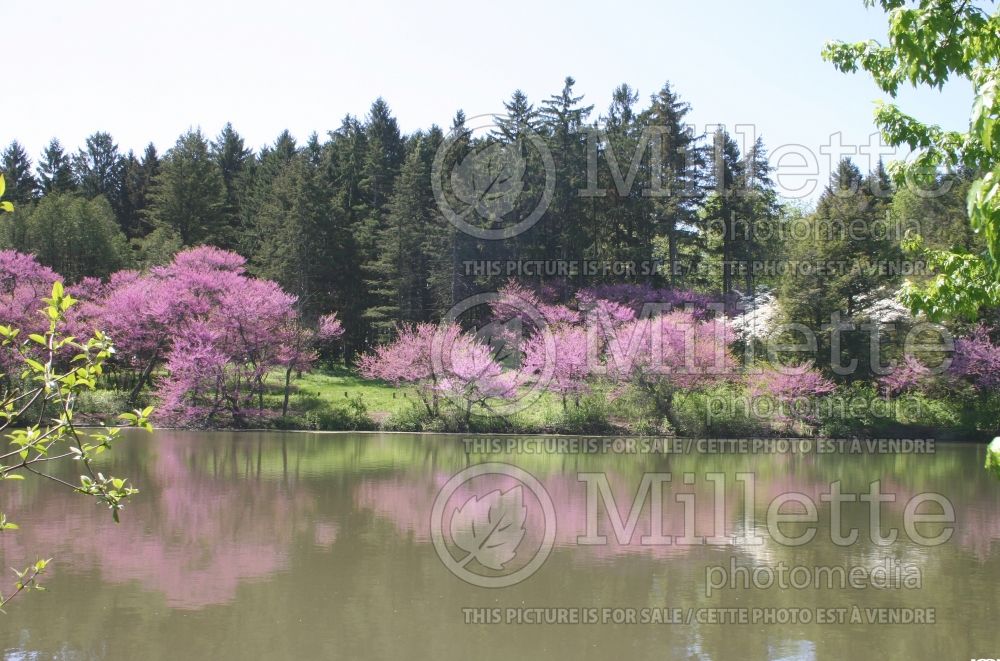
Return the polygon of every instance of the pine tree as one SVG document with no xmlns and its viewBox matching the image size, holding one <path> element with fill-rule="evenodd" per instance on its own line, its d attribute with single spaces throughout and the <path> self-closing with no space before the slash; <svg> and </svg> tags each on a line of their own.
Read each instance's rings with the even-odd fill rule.
<svg viewBox="0 0 1000 661">
<path fill-rule="evenodd" d="M 642 216 L 648 203 L 642 197 L 642 191 L 637 179 L 629 180 L 631 161 L 640 145 L 641 129 L 635 107 L 639 99 L 639 94 L 625 83 L 614 90 L 611 103 L 604 118 L 605 130 L 602 140 L 597 143 L 597 183 L 601 197 L 591 197 L 590 201 L 595 246 L 594 256 L 607 260 L 613 256 L 620 259 L 627 259 L 643 252 L 637 250 L 637 228 L 644 222 Z M 642 174 L 642 170 L 636 170 L 636 177 Z"/>
<path fill-rule="evenodd" d="M 346 115 L 342 121 L 340 128 L 331 132 L 327 160 L 328 175 L 336 191 L 338 205 L 354 219 L 358 216 L 363 208 L 361 186 L 363 164 L 367 150 L 367 138 L 363 124 L 354 116 Z"/>
<path fill-rule="evenodd" d="M 130 238 L 138 238 L 144 236 L 148 230 L 146 223 L 147 210 L 150 206 L 153 181 L 159 171 L 160 163 L 154 144 L 150 143 L 146 148 L 141 161 L 130 151 L 124 159 L 123 182 L 119 205 L 119 220 L 126 235 Z"/>
<path fill-rule="evenodd" d="M 561 93 L 552 96 L 541 105 L 540 116 L 547 138 L 547 142 L 557 175 L 549 208 L 542 221 L 543 243 L 548 246 L 548 257 L 581 259 L 594 240 L 588 236 L 585 225 L 581 222 L 585 212 L 584 202 L 577 192 L 585 187 L 587 164 L 587 139 L 582 130 L 594 106 L 580 106 L 583 96 L 573 96 L 574 78 L 566 77 Z M 553 249 L 559 250 L 554 255 Z"/>
<path fill-rule="evenodd" d="M 338 129 L 329 133 L 329 141 L 324 145 L 322 170 L 331 201 L 329 259 L 335 272 L 329 275 L 330 281 L 327 287 L 333 294 L 332 308 L 338 310 L 338 316 L 344 323 L 345 333 L 342 339 L 345 357 L 349 362 L 358 348 L 368 348 L 368 336 L 362 316 L 367 305 L 366 293 L 357 285 L 361 277 L 363 260 L 359 236 L 363 234 L 361 228 L 367 217 L 368 211 L 362 189 L 362 173 L 367 147 L 367 138 L 364 125 L 355 117 L 346 115 Z"/>
<path fill-rule="evenodd" d="M 123 160 L 110 134 L 98 131 L 86 139 L 86 148 L 82 150 L 74 157 L 73 168 L 81 193 L 89 198 L 103 195 L 110 201 L 118 198 L 122 184 Z"/>
<path fill-rule="evenodd" d="M 236 132 L 231 123 L 227 123 L 211 146 L 211 153 L 220 169 L 226 193 L 226 200 L 224 212 L 225 222 L 228 227 L 228 236 L 237 237 L 241 222 L 241 197 L 247 171 L 253 157 L 252 151 L 246 147 L 243 138 Z"/>
<path fill-rule="evenodd" d="M 474 291 L 472 278 L 465 275 L 463 264 L 478 259 L 479 247 L 475 238 L 457 227 L 445 218 L 435 200 L 433 210 L 433 220 L 425 240 L 428 245 L 429 270 L 428 281 L 432 304 L 436 310 L 442 314 Z M 462 110 L 457 110 L 447 137 L 435 127 L 428 134 L 427 145 L 432 164 L 439 149 L 444 149 L 439 166 L 442 173 L 452 173 L 456 167 L 471 151 L 472 135 L 466 124 L 466 116 Z M 439 178 L 444 197 L 453 197 L 453 179 L 449 176 Z"/>
<path fill-rule="evenodd" d="M 539 112 L 520 89 L 514 91 L 509 101 L 504 102 L 505 114 L 493 118 L 495 127 L 486 137 L 470 141 L 469 155 L 478 163 L 489 150 L 495 155 L 518 162 L 523 166 L 516 196 L 502 196 L 506 213 L 486 218 L 475 212 L 465 220 L 488 230 L 500 230 L 511 227 L 529 217 L 543 201 L 548 177 L 558 179 L 558 173 L 546 172 L 544 160 L 537 146 L 539 140 L 544 141 L 545 133 Z M 531 229 L 505 240 L 494 240 L 483 242 L 480 247 L 480 258 L 489 261 L 544 258 L 550 252 L 554 238 L 544 234 L 554 226 L 548 223 L 548 208 L 545 213 Z M 489 282 L 487 278 L 479 285 L 489 287 L 499 286 L 499 282 Z"/>
<path fill-rule="evenodd" d="M 495 118 L 496 127 L 493 132 L 493 137 L 509 144 L 515 143 L 529 133 L 536 133 L 539 115 L 533 105 L 529 103 L 527 97 L 521 90 L 517 88 L 512 95 L 510 101 L 504 103 L 506 114 Z"/>
<path fill-rule="evenodd" d="M 64 151 L 59 141 L 53 138 L 45 149 L 37 167 L 39 186 L 42 194 L 59 193 L 69 192 L 75 190 L 76 184 L 73 173 L 72 160 Z"/>
<path fill-rule="evenodd" d="M 365 149 L 362 165 L 362 176 L 359 185 L 363 206 L 357 236 L 360 262 L 363 266 L 367 288 L 363 295 L 363 306 L 365 318 L 372 318 L 368 311 L 379 305 L 380 291 L 387 287 L 387 274 L 375 271 L 380 249 L 379 240 L 384 234 L 386 226 L 386 216 L 395 180 L 406 156 L 405 145 L 396 121 L 385 101 L 380 97 L 372 105 L 364 127 L 365 135 Z"/>
<path fill-rule="evenodd" d="M 286 129 L 276 139 L 273 144 L 261 148 L 257 157 L 248 161 L 242 177 L 240 197 L 240 232 L 237 243 L 241 253 L 249 256 L 258 255 L 262 241 L 267 239 L 267 231 L 260 226 L 259 210 L 272 193 L 272 189 L 278 177 L 282 174 L 298 153 L 298 148 L 295 140 Z"/>
<path fill-rule="evenodd" d="M 25 150 L 17 141 L 13 141 L 4 151 L 0 159 L 0 170 L 5 175 L 6 187 L 5 198 L 16 205 L 24 205 L 36 199 L 38 190 L 38 184 L 32 173 L 32 163 Z"/>
<path fill-rule="evenodd" d="M 805 231 L 793 231 L 788 266 L 780 288 L 782 310 L 788 321 L 804 324 L 817 334 L 819 354 L 825 361 L 831 354 L 833 333 L 831 314 L 838 314 L 841 322 L 859 325 L 868 321 L 868 307 L 879 298 L 891 296 L 900 279 L 880 272 L 880 262 L 896 257 L 896 249 L 886 237 L 884 212 L 887 201 L 877 199 L 871 192 L 871 175 L 867 178 L 847 159 L 843 159 L 832 175 L 830 183 L 818 202 L 816 210 L 806 221 Z M 858 360 L 858 369 L 845 376 L 851 379 L 868 374 L 870 350 L 869 334 L 860 330 L 840 333 L 840 354 L 833 356 L 834 364 L 846 365 L 852 360 Z"/>
<path fill-rule="evenodd" d="M 655 235 L 665 236 L 667 245 L 668 274 L 672 283 L 676 283 L 681 272 L 681 254 L 684 246 L 693 244 L 698 238 L 698 208 L 704 197 L 704 154 L 692 127 L 684 122 L 691 109 L 672 89 L 669 83 L 665 83 L 661 90 L 651 98 L 651 105 L 640 116 L 639 123 L 647 132 L 647 158 L 649 178 L 644 184 L 650 203 L 650 213 L 641 215 L 637 233 L 640 246 L 652 245 Z M 641 259 L 648 259 L 650 255 L 642 255 Z M 695 265 L 688 263 L 688 270 Z"/>
<path fill-rule="evenodd" d="M 744 197 L 743 183 L 746 179 L 745 164 L 737 144 L 723 127 L 719 127 L 713 137 L 712 177 L 713 188 L 706 201 L 704 212 L 709 229 L 720 245 L 721 292 L 725 298 L 733 291 L 733 280 L 736 273 L 736 245 L 740 239 L 738 235 L 744 211 L 743 203 Z"/>
<path fill-rule="evenodd" d="M 206 243 L 227 245 L 232 239 L 225 224 L 225 188 L 222 175 L 216 162 L 211 157 L 207 141 L 200 130 L 193 130 L 181 135 L 174 147 L 167 153 L 159 172 L 153 180 L 152 203 L 148 211 L 148 216 L 154 226 L 171 230 L 176 233 L 184 246 Z"/>
<path fill-rule="evenodd" d="M 430 170 L 434 154 L 434 142 L 440 142 L 440 130 L 434 130 L 432 138 L 418 133 L 414 136 L 388 206 L 385 225 L 379 238 L 379 255 L 366 271 L 375 276 L 369 282 L 373 303 L 364 314 L 380 336 L 389 336 L 393 329 L 401 323 L 412 323 L 428 320 L 432 303 L 428 286 L 430 266 L 430 251 L 440 250 L 441 246 L 428 242 L 434 222 L 436 207 L 430 183 Z"/>
</svg>

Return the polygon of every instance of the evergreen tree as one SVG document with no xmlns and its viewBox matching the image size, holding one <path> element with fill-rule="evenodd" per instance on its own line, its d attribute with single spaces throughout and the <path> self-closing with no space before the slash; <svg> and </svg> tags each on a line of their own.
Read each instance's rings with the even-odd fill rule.
<svg viewBox="0 0 1000 661">
<path fill-rule="evenodd" d="M 744 163 L 736 143 L 723 127 L 719 127 L 713 137 L 712 178 L 714 186 L 706 201 L 704 213 L 708 222 L 708 228 L 718 240 L 720 251 L 721 292 L 725 296 L 733 292 L 733 277 L 736 271 L 735 254 L 735 245 L 738 241 L 737 228 L 742 212 L 742 183 L 745 178 Z"/>
<path fill-rule="evenodd" d="M 640 115 L 639 124 L 646 130 L 649 179 L 644 184 L 650 205 L 649 213 L 641 215 L 637 233 L 640 246 L 652 245 L 654 237 L 658 235 L 665 237 L 668 274 L 672 283 L 676 283 L 682 273 L 681 256 L 684 247 L 694 243 L 698 236 L 698 208 L 704 197 L 705 163 L 704 152 L 692 127 L 684 122 L 691 109 L 672 89 L 666 82 L 659 92 L 651 97 L 651 105 Z M 692 259 L 685 270 L 692 270 L 695 266 Z M 638 259 L 649 259 L 650 255 L 638 255 Z"/>
<path fill-rule="evenodd" d="M 379 305 L 379 292 L 387 287 L 388 274 L 376 270 L 380 250 L 379 239 L 385 234 L 387 210 L 393 187 L 401 165 L 406 156 L 405 145 L 396 121 L 385 101 L 380 97 L 372 105 L 364 127 L 365 135 L 365 148 L 360 185 L 363 207 L 357 236 L 360 262 L 363 266 L 367 289 L 363 295 L 363 306 L 365 317 L 370 318 L 369 310 Z"/>
<path fill-rule="evenodd" d="M 805 231 L 794 231 L 787 267 L 780 288 L 781 307 L 787 320 L 805 325 L 817 335 L 820 358 L 825 362 L 832 356 L 829 367 L 836 373 L 851 379 L 869 375 L 870 335 L 859 327 L 869 321 L 869 306 L 880 298 L 891 296 L 900 279 L 887 274 L 881 269 L 886 261 L 897 257 L 896 249 L 886 238 L 884 208 L 885 202 L 872 195 L 870 183 L 848 159 L 843 159 L 832 175 L 830 184 L 821 196 L 815 212 L 805 220 Z M 848 364 L 857 359 L 857 368 L 845 373 L 839 366 Z M 837 323 L 854 324 L 856 329 L 838 332 Z M 881 341 L 877 335 L 873 342 Z"/>
<path fill-rule="evenodd" d="M 24 205 L 36 199 L 38 191 L 38 184 L 32 173 L 32 163 L 25 150 L 17 141 L 13 141 L 3 152 L 0 158 L 0 170 L 5 175 L 6 187 L 5 198 L 16 205 Z"/>
<path fill-rule="evenodd" d="M 336 192 L 337 201 L 341 208 L 353 218 L 357 218 L 363 209 L 361 185 L 363 165 L 367 148 L 367 137 L 363 124 L 355 117 L 347 114 L 342 121 L 340 128 L 331 132 L 327 152 L 327 171 Z"/>
<path fill-rule="evenodd" d="M 253 159 L 252 151 L 246 147 L 243 138 L 236 132 L 231 123 L 227 123 L 211 146 L 211 152 L 220 170 L 225 188 L 226 198 L 224 213 L 230 236 L 237 237 L 241 222 L 241 197 L 249 164 Z"/>
<path fill-rule="evenodd" d="M 80 151 L 74 158 L 73 166 L 78 185 L 82 194 L 89 198 L 104 195 L 109 201 L 118 199 L 122 183 L 123 160 L 110 134 L 98 131 L 86 139 L 86 148 Z"/>
<path fill-rule="evenodd" d="M 527 96 L 518 88 L 513 92 L 510 101 L 504 103 L 505 115 L 495 117 L 496 127 L 492 136 L 509 144 L 515 143 L 529 133 L 537 132 L 539 113 L 528 101 Z"/>
<path fill-rule="evenodd" d="M 131 150 L 124 159 L 122 190 L 119 205 L 119 220 L 126 235 L 130 238 L 141 238 L 147 231 L 145 220 L 150 203 L 153 181 L 159 171 L 160 163 L 154 144 L 150 143 L 146 148 L 140 161 Z"/>
<path fill-rule="evenodd" d="M 737 234 L 738 242 L 735 257 L 743 263 L 744 291 L 751 296 L 756 292 L 756 264 L 766 265 L 775 262 L 781 253 L 782 247 L 779 242 L 778 221 L 781 211 L 774 182 L 770 176 L 771 169 L 763 139 L 758 137 L 744 159 L 743 171 L 745 179 L 741 187 L 743 215 Z"/>
<path fill-rule="evenodd" d="M 432 213 L 434 219 L 425 240 L 430 246 L 428 253 L 430 259 L 428 281 L 431 292 L 432 305 L 442 313 L 451 308 L 454 304 L 470 295 L 474 291 L 472 279 L 464 273 L 463 263 L 470 262 L 479 257 L 479 245 L 474 237 L 456 227 L 443 216 L 435 201 Z M 446 139 L 448 144 L 439 164 L 442 172 L 449 173 L 471 152 L 472 134 L 466 126 L 466 116 L 462 110 L 457 110 L 447 137 L 434 127 L 428 135 L 427 143 L 432 164 Z M 453 196 L 453 179 L 446 176 L 440 181 L 443 196 Z"/>
<path fill-rule="evenodd" d="M 470 165 L 487 168 L 491 162 L 506 162 L 515 164 L 520 181 L 516 183 L 518 190 L 517 195 L 500 195 L 503 206 L 494 216 L 484 216 L 480 213 L 473 213 L 465 220 L 486 230 L 504 230 L 529 217 L 543 201 L 548 178 L 554 177 L 558 183 L 558 172 L 546 172 L 545 163 L 537 145 L 540 140 L 544 145 L 545 131 L 539 112 L 519 88 L 504 105 L 505 115 L 494 117 L 495 128 L 484 138 L 471 140 L 468 154 L 458 166 L 467 172 Z M 543 258 L 551 252 L 557 229 L 548 219 L 550 208 L 530 229 L 509 239 L 484 241 L 480 246 L 480 259 L 491 261 Z M 478 284 L 483 287 L 496 288 L 500 284 L 487 278 Z M 481 180 L 489 181 L 494 173 L 487 173 Z"/>
<path fill-rule="evenodd" d="M 365 127 L 367 149 L 362 167 L 362 189 L 367 198 L 366 202 L 375 216 L 381 215 L 387 205 L 393 184 L 405 157 L 404 142 L 401 136 L 396 119 L 392 115 L 387 103 L 380 97 L 372 104 Z"/>
<path fill-rule="evenodd" d="M 641 128 L 635 108 L 640 94 L 624 83 L 614 90 L 611 103 L 604 118 L 605 130 L 603 137 L 597 144 L 597 182 L 601 197 L 591 197 L 590 201 L 596 256 L 603 259 L 619 258 L 626 259 L 642 252 L 637 250 L 637 229 L 644 221 L 647 203 L 642 197 L 642 191 L 637 178 L 631 178 L 631 162 L 640 146 Z M 636 170 L 634 177 L 641 175 L 641 170 Z"/>
<path fill-rule="evenodd" d="M 192 130 L 180 136 L 174 147 L 168 151 L 159 172 L 153 180 L 152 203 L 148 211 L 148 216 L 153 225 L 175 232 L 184 246 L 206 243 L 223 246 L 233 240 L 225 223 L 225 187 L 220 169 L 209 152 L 208 143 L 200 130 Z"/>
<path fill-rule="evenodd" d="M 45 149 L 37 167 L 39 186 L 42 194 L 63 193 L 75 190 L 76 186 L 71 158 L 65 153 L 59 141 L 53 138 Z"/>
<path fill-rule="evenodd" d="M 368 272 L 376 276 L 369 281 L 369 288 L 374 304 L 364 314 L 380 336 L 389 336 L 393 329 L 403 322 L 412 323 L 428 320 L 432 304 L 428 287 L 430 271 L 430 252 L 442 248 L 426 240 L 432 235 L 436 208 L 430 181 L 430 170 L 434 155 L 434 141 L 440 142 L 440 130 L 434 130 L 432 138 L 418 133 L 413 139 L 388 206 L 385 226 L 379 238 L 380 252 L 375 262 L 369 265 Z"/>
<path fill-rule="evenodd" d="M 708 241 L 712 244 L 709 257 L 704 262 L 714 265 L 718 263 L 719 280 L 703 279 L 719 287 L 724 296 L 731 294 L 740 280 L 745 294 L 753 294 L 755 287 L 754 274 L 757 266 L 776 257 L 773 237 L 778 210 L 777 199 L 763 142 L 759 137 L 745 155 L 741 153 L 737 144 L 723 127 L 719 127 L 713 137 L 712 188 L 703 206 Z"/>
<path fill-rule="evenodd" d="M 243 181 L 240 194 L 240 234 L 237 242 L 241 253 L 250 256 L 259 254 L 261 242 L 267 239 L 265 229 L 261 226 L 258 211 L 266 202 L 272 193 L 271 189 L 275 182 L 297 155 L 298 149 L 296 141 L 286 129 L 276 139 L 273 144 L 261 147 L 257 158 L 248 160 L 242 177 Z"/>
<path fill-rule="evenodd" d="M 566 259 L 581 259 L 593 243 L 581 221 L 585 212 L 584 201 L 576 191 L 585 188 L 587 171 L 586 134 L 582 131 L 594 105 L 580 106 L 583 96 L 573 96 L 574 78 L 566 77 L 561 94 L 552 96 L 543 103 L 539 115 L 547 137 L 547 141 L 557 175 L 549 208 L 542 220 L 543 245 L 548 246 L 548 256 Z"/>
</svg>

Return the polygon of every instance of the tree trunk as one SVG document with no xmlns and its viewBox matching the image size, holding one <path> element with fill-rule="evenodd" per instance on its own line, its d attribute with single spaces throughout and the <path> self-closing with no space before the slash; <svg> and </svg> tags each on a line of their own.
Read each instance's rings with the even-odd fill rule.
<svg viewBox="0 0 1000 661">
<path fill-rule="evenodd" d="M 151 358 L 140 374 L 136 383 L 130 393 L 127 400 L 128 406 L 135 406 L 137 398 L 142 389 L 148 380 L 155 365 L 158 361 L 159 355 L 159 345 Z"/>
<path fill-rule="evenodd" d="M 290 394 L 290 383 L 292 371 L 292 367 L 290 365 L 286 370 L 283 402 L 282 409 L 282 417 L 287 416 Z"/>
</svg>

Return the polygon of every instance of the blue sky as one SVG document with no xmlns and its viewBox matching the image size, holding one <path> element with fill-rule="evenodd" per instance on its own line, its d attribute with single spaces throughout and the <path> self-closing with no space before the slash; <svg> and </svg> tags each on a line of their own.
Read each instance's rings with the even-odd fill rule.
<svg viewBox="0 0 1000 661">
<path fill-rule="evenodd" d="M 4 69 L 1 142 L 19 139 L 35 158 L 53 135 L 75 150 L 93 130 L 110 131 L 123 149 L 141 149 L 150 139 L 163 151 L 187 128 L 198 125 L 211 136 L 230 120 L 253 147 L 268 143 L 285 127 L 300 139 L 335 128 L 346 113 L 363 115 L 375 96 L 387 99 L 404 131 L 449 123 L 457 108 L 474 115 L 496 112 L 515 88 L 522 88 L 535 103 L 561 90 L 563 78 L 571 74 L 596 111 L 606 109 L 612 89 L 623 81 L 640 90 L 643 101 L 668 79 L 693 108 L 692 121 L 700 127 L 716 123 L 754 125 L 770 148 L 797 143 L 815 152 L 839 131 L 845 144 L 866 143 L 873 130 L 872 101 L 883 96 L 865 75 L 844 76 L 819 57 L 826 39 L 885 38 L 885 18 L 879 10 L 865 8 L 860 0 L 731 0 L 712 2 L 553 2 L 514 0 L 502 3 L 375 1 L 354 2 L 183 0 L 157 4 L 127 0 L 7 0 L 3 6 L 4 46 L 10 65 Z M 966 127 L 972 95 L 967 84 L 951 84 L 943 90 L 902 93 L 903 108 L 920 117 L 953 128 Z"/>
</svg>

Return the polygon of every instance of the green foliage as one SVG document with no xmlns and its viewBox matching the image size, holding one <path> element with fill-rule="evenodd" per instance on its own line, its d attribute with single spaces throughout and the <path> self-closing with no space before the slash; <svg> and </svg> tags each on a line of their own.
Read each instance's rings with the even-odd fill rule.
<svg viewBox="0 0 1000 661">
<path fill-rule="evenodd" d="M 40 191 L 44 194 L 72 192 L 76 187 L 76 182 L 73 173 L 72 160 L 64 151 L 62 146 L 57 139 L 52 139 L 44 151 L 37 168 Z"/>
<path fill-rule="evenodd" d="M 14 206 L 10 201 L 0 200 L 0 212 L 4 212 L 9 213 L 14 211 Z M 6 188 L 6 184 L 4 175 L 0 173 L 0 198 L 3 198 Z"/>
<path fill-rule="evenodd" d="M 411 144 L 410 152 L 403 166 L 388 205 L 385 223 L 379 238 L 380 251 L 377 259 L 366 267 L 373 305 L 363 313 L 381 337 L 388 337 L 398 324 L 428 321 L 436 305 L 426 284 L 431 280 L 432 260 L 430 256 L 437 247 L 432 242 L 440 239 L 445 220 L 438 213 L 431 186 L 431 167 L 435 152 L 441 141 L 440 131 L 427 136 L 417 135 Z"/>
<path fill-rule="evenodd" d="M 70 281 L 75 282 L 84 277 L 105 277 L 118 270 L 131 267 L 132 255 L 126 238 L 119 228 L 110 204 L 102 197 L 87 199 L 72 193 L 51 193 L 36 204 L 19 208 L 12 219 L 0 228 L 0 245 L 26 253 L 34 254 L 38 261 L 52 268 Z"/>
<path fill-rule="evenodd" d="M 343 401 L 330 401 L 314 395 L 301 394 L 294 397 L 291 402 L 289 415 L 277 420 L 274 425 L 280 429 L 303 429 L 321 431 L 362 431 L 373 430 L 378 427 L 369 415 L 367 406 L 362 395 L 357 394 Z"/>
<path fill-rule="evenodd" d="M 785 322 L 804 325 L 817 336 L 817 354 L 826 365 L 832 349 L 831 314 L 838 313 L 842 322 L 860 324 L 867 321 L 867 307 L 878 298 L 891 297 L 900 278 L 884 273 L 879 265 L 892 262 L 898 256 L 898 248 L 887 240 L 885 217 L 890 201 L 877 192 L 880 184 L 879 172 L 866 177 L 846 158 L 840 164 L 819 201 L 815 212 L 798 222 L 803 223 L 802 231 L 795 230 L 787 248 L 787 269 L 780 280 L 779 301 Z M 868 334 L 859 332 L 842 333 L 842 365 L 853 359 L 859 360 L 859 367 L 849 377 L 867 376 L 869 353 Z"/>
<path fill-rule="evenodd" d="M 992 262 L 985 257 L 977 254 L 924 248 L 920 237 L 913 237 L 907 245 L 910 254 L 922 257 L 934 271 L 934 276 L 923 282 L 910 280 L 905 283 L 901 295 L 902 301 L 914 311 L 925 313 L 929 319 L 936 321 L 957 318 L 968 320 L 976 319 L 982 307 L 1000 307 L 1000 281 L 994 275 Z"/>
<path fill-rule="evenodd" d="M 82 432 L 76 425 L 74 413 L 80 394 L 94 389 L 105 362 L 114 354 L 109 338 L 98 332 L 84 342 L 62 334 L 61 329 L 67 312 L 77 301 L 66 294 L 61 283 L 56 282 L 40 313 L 48 319 L 48 331 L 22 338 L 18 329 L 0 324 L 0 348 L 6 364 L 19 365 L 20 372 L 9 375 L 6 388 L 0 392 L 0 428 L 12 449 L 0 452 L 0 480 L 23 480 L 26 474 L 57 483 L 76 492 L 94 497 L 98 504 L 108 506 L 116 523 L 128 497 L 138 492 L 126 479 L 104 474 L 95 470 L 94 459 L 109 449 L 119 437 L 120 427 L 104 427 L 92 432 Z M 13 597 L 25 590 L 42 589 L 37 580 L 45 570 L 49 560 L 40 560 L 23 570 L 14 570 L 17 576 L 13 592 L 5 597 L 0 593 L 0 609 Z M 45 471 L 51 461 L 77 461 L 84 471 L 77 486 Z M 151 429 L 149 419 L 152 407 L 119 416 L 124 424 Z M 0 512 L 0 533 L 18 528 Z M 26 418 L 25 413 L 33 406 L 41 406 L 39 417 Z"/>
<path fill-rule="evenodd" d="M 116 200 L 116 213 L 122 229 L 129 238 L 139 238 L 149 231 L 146 219 L 152 200 L 152 190 L 153 182 L 160 170 L 160 161 L 153 143 L 149 144 L 140 160 L 130 151 L 124 159 L 120 194 Z"/>
<path fill-rule="evenodd" d="M 15 204 L 22 205 L 31 202 L 36 198 L 38 191 L 38 183 L 32 173 L 32 166 L 31 161 L 23 147 L 15 140 L 8 147 L 0 156 L 0 171 L 5 172 L 7 189 L 6 194 Z"/>
<path fill-rule="evenodd" d="M 142 266 L 147 267 L 169 264 L 174 255 L 182 250 L 184 246 L 181 236 L 174 228 L 166 226 L 160 226 L 138 241 L 138 260 Z"/>
<path fill-rule="evenodd" d="M 1000 480 L 1000 437 L 995 437 L 987 447 L 985 464 L 985 468 Z"/>
<path fill-rule="evenodd" d="M 433 424 L 432 415 L 418 401 L 414 401 L 391 413 L 380 422 L 380 428 L 387 430 L 406 432 L 417 432 L 426 431 Z"/>
<path fill-rule="evenodd" d="M 77 398 L 76 409 L 79 415 L 109 424 L 116 420 L 121 411 L 127 409 L 128 392 L 96 389 L 82 392 Z"/>
<path fill-rule="evenodd" d="M 565 408 L 558 408 L 553 416 L 550 408 L 548 417 L 555 418 L 550 421 L 543 422 L 544 426 L 557 433 L 570 434 L 603 434 L 617 431 L 610 421 L 611 405 L 602 394 L 589 394 L 569 403 Z"/>
<path fill-rule="evenodd" d="M 209 152 L 209 144 L 200 131 L 190 131 L 180 137 L 174 147 L 169 151 L 153 181 L 152 202 L 147 215 L 154 226 L 169 228 L 178 234 L 183 245 L 188 246 L 210 243 L 224 246 L 235 239 L 229 235 L 226 225 L 226 191 L 221 172 Z"/>
<path fill-rule="evenodd" d="M 889 145 L 909 147 L 917 155 L 908 164 L 893 164 L 896 180 L 920 184 L 934 179 L 939 168 L 962 169 L 977 174 L 967 193 L 967 211 L 970 224 L 985 240 L 988 256 L 956 252 L 953 257 L 937 254 L 933 260 L 941 265 L 941 276 L 954 280 L 950 286 L 938 279 L 921 288 L 914 286 L 906 297 L 910 306 L 939 319 L 952 314 L 966 315 L 973 306 L 998 304 L 994 283 L 1000 276 L 1000 165 L 997 158 L 1000 148 L 1000 8 L 989 14 L 972 2 L 949 0 L 921 0 L 910 7 L 904 0 L 879 0 L 878 4 L 889 14 L 889 44 L 883 46 L 874 41 L 854 43 L 832 42 L 825 47 L 822 55 L 843 72 L 867 71 L 882 90 L 894 98 L 902 84 L 940 88 L 951 78 L 964 78 L 972 84 L 974 95 L 968 131 L 950 131 L 921 122 L 890 103 L 879 103 L 874 117 Z M 973 276 L 985 273 L 992 282 L 985 288 Z M 866 4 L 874 5 L 876 0 L 866 0 Z"/>
</svg>

